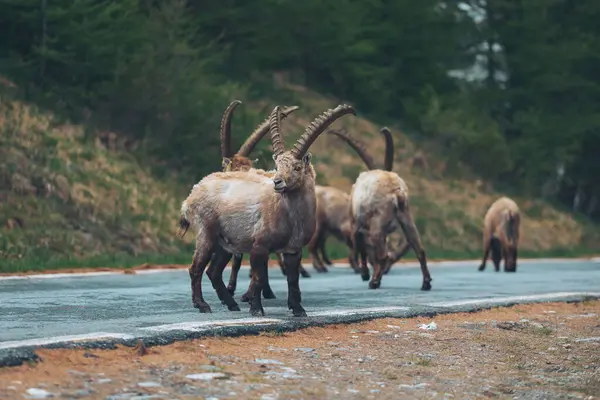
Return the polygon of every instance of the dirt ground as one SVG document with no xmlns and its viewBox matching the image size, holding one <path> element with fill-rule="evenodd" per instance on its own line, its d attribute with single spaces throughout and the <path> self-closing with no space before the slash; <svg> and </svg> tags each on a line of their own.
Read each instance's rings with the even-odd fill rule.
<svg viewBox="0 0 600 400">
<path fill-rule="evenodd" d="M 443 315 L 432 318 L 384 319 L 355 324 L 310 328 L 291 333 L 268 333 L 253 337 L 199 339 L 150 348 L 142 355 L 135 349 L 123 347 L 113 350 L 38 350 L 42 362 L 0 369 L 0 399 L 41 398 L 52 395 L 62 398 L 125 399 L 180 399 L 187 398 L 222 399 L 397 399 L 405 398 L 452 399 L 496 398 L 501 399 L 600 399 L 600 300 L 574 304 L 548 303 L 498 308 L 481 312 Z M 419 325 L 437 323 L 436 329 L 422 329 Z"/>
</svg>

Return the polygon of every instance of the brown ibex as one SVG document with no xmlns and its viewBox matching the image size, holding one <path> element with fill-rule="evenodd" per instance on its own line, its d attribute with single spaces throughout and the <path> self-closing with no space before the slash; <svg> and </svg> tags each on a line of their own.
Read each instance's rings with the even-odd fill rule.
<svg viewBox="0 0 600 400">
<path fill-rule="evenodd" d="M 234 100 L 225 111 L 222 119 L 220 133 L 222 160 L 222 167 L 224 172 L 233 171 L 247 171 L 251 170 L 269 177 L 273 177 L 276 171 L 265 171 L 261 169 L 257 169 L 253 167 L 253 161 L 248 158 L 256 146 L 269 130 L 269 117 L 256 127 L 237 152 L 232 155 L 231 148 L 231 120 L 233 112 L 237 106 L 241 104 L 240 100 Z M 233 254 L 232 268 L 229 281 L 227 288 L 232 295 L 236 292 L 237 280 L 243 257 L 243 254 Z M 263 297 L 266 299 L 272 299 L 276 298 L 268 282 L 268 272 L 267 275 L 267 283 L 263 291 Z M 285 107 L 281 112 L 281 116 L 282 120 L 295 111 L 299 109 L 299 106 Z M 277 255 L 281 270 L 285 274 L 282 255 Z M 300 272 L 303 277 L 310 277 L 307 271 L 301 266 Z M 247 302 L 249 293 L 247 291 L 241 298 L 241 302 Z M 212 269 L 210 265 L 207 274 L 213 274 Z M 251 272 L 249 277 L 253 278 Z"/>
<path fill-rule="evenodd" d="M 504 272 L 516 272 L 517 266 L 517 255 L 520 236 L 520 210 L 516 203 L 511 199 L 507 197 L 499 197 L 489 208 L 484 218 L 483 241 L 483 259 L 481 264 L 477 270 L 482 271 L 485 269 L 488 256 L 491 250 L 492 258 L 496 272 L 500 272 L 500 262 L 504 258 Z"/>
<path fill-rule="evenodd" d="M 195 185 L 181 207 L 180 230 L 192 226 L 196 233 L 196 246 L 190 272 L 193 305 L 202 312 L 211 312 L 210 307 L 203 298 L 201 283 L 204 270 L 214 251 L 217 257 L 214 265 L 215 273 L 209 278 L 219 280 L 213 283 L 218 296 L 227 306 L 229 310 L 239 310 L 239 307 L 222 281 L 222 272 L 233 254 L 250 253 L 250 265 L 254 273 L 250 288 L 250 313 L 255 316 L 264 315 L 261 299 L 261 293 L 265 286 L 267 265 L 270 252 L 283 253 L 288 285 L 288 306 L 295 316 L 307 316 L 301 304 L 301 295 L 299 285 L 299 270 L 301 263 L 302 249 L 314 235 L 316 215 L 315 173 L 308 150 L 321 133 L 338 118 L 348 114 L 355 114 L 355 109 L 346 105 L 340 105 L 333 109 L 327 110 L 310 124 L 291 150 L 286 151 L 280 130 L 281 110 L 277 105 L 270 116 L 270 129 L 276 172 L 273 178 L 252 171 L 218 172 L 208 175 Z"/>
<path fill-rule="evenodd" d="M 367 263 L 367 256 L 373 268 L 373 275 L 368 288 L 375 289 L 381 286 L 381 279 L 390 257 L 386 249 L 387 236 L 400 226 L 406 237 L 407 241 L 415 252 L 420 263 L 423 279 L 421 290 L 430 290 L 432 280 L 427 265 L 426 254 L 421 243 L 419 232 L 410 213 L 408 188 L 404 180 L 392 171 L 393 161 L 393 143 L 391 132 L 385 126 L 381 131 L 385 138 L 386 145 L 384 169 L 371 169 L 360 173 L 353 185 L 351 193 L 350 215 L 353 227 L 354 257 L 359 254 L 361 259 L 361 277 L 365 281 L 370 279 Z M 364 160 L 370 159 L 366 152 L 364 144 L 349 134 L 338 131 L 330 131 L 350 145 Z"/>
</svg>

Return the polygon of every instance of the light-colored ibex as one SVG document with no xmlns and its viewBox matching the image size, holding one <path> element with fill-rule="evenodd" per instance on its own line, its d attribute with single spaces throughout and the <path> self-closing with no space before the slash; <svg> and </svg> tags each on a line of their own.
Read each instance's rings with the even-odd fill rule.
<svg viewBox="0 0 600 400">
<path fill-rule="evenodd" d="M 492 252 L 492 259 L 496 272 L 500 272 L 500 262 L 504 258 L 504 272 L 516 272 L 517 266 L 517 255 L 520 236 L 520 221 L 521 217 L 519 208 L 513 200 L 507 197 L 499 197 L 489 208 L 484 218 L 483 239 L 483 259 L 478 271 L 484 271 L 490 251 Z"/>
<path fill-rule="evenodd" d="M 432 280 L 427 265 L 426 254 L 421 243 L 419 232 L 410 213 L 408 188 L 404 180 L 392 171 L 393 161 L 393 143 L 391 133 L 385 126 L 381 131 L 386 141 L 384 168 L 361 172 L 353 185 L 351 193 L 350 215 L 352 223 L 354 236 L 354 255 L 360 254 L 362 280 L 369 281 L 369 272 L 367 264 L 367 257 L 373 266 L 373 275 L 368 288 L 375 289 L 381 286 L 381 279 L 389 259 L 386 244 L 387 236 L 400 226 L 405 234 L 407 241 L 415 252 L 420 263 L 423 279 L 421 290 L 430 290 Z M 372 160 L 367 153 L 364 144 L 349 134 L 338 131 L 329 131 L 347 142 L 363 159 L 367 165 L 373 165 Z"/>
<path fill-rule="evenodd" d="M 317 228 L 315 234 L 308 247 L 313 263 L 314 268 L 320 272 L 327 272 L 326 265 L 332 264 L 326 255 L 325 250 L 325 243 L 328 235 L 331 234 L 339 240 L 345 243 L 352 250 L 353 234 L 350 216 L 348 211 L 350 203 L 350 195 L 339 189 L 329 186 L 322 186 L 316 185 L 317 205 Z M 359 149 L 360 154 L 368 169 L 373 169 L 374 165 L 373 161 L 365 151 Z M 349 263 L 351 267 L 357 274 L 359 271 L 357 260 L 351 250 L 349 257 Z M 342 132 L 346 132 L 345 128 L 337 131 Z M 319 258 L 319 250 L 322 254 Z"/>
<path fill-rule="evenodd" d="M 203 298 L 201 284 L 203 272 L 213 253 L 217 256 L 214 267 L 216 271 L 222 271 L 234 254 L 250 253 L 250 263 L 254 274 L 250 289 L 250 315 L 264 315 L 260 294 L 266 285 L 266 272 L 269 254 L 273 252 L 283 254 L 288 284 L 288 306 L 295 316 L 307 316 L 301 304 L 299 281 L 302 249 L 311 239 L 315 231 L 316 209 L 315 184 L 316 174 L 311 162 L 310 146 L 327 127 L 337 119 L 348 114 L 355 114 L 355 109 L 346 105 L 340 105 L 321 114 L 310 124 L 291 150 L 286 152 L 280 131 L 281 109 L 276 105 L 270 117 L 270 127 L 276 172 L 273 178 L 254 172 L 219 172 L 208 175 L 195 185 L 181 208 L 180 229 L 190 226 L 196 231 L 196 246 L 190 272 L 193 305 L 202 312 L 211 312 L 210 307 Z M 231 311 L 240 309 L 222 281 L 222 274 L 216 273 L 210 278 L 221 278 L 213 283 L 218 295 Z"/>
<path fill-rule="evenodd" d="M 222 167 L 224 172 L 237 171 L 247 171 L 251 170 L 258 173 L 262 173 L 268 177 L 273 177 L 276 171 L 265 171 L 261 169 L 257 169 L 253 167 L 253 161 L 248 158 L 256 146 L 269 131 L 269 116 L 260 124 L 259 124 L 234 155 L 231 151 L 231 121 L 233 113 L 236 107 L 240 105 L 242 101 L 234 100 L 225 111 L 222 119 L 220 133 L 222 160 Z M 232 262 L 232 268 L 229 281 L 227 288 L 232 295 L 236 292 L 237 280 L 243 257 L 243 254 L 234 254 Z M 263 291 L 263 297 L 266 299 L 272 299 L 276 298 L 268 282 L 268 273 L 267 276 L 267 283 Z M 299 106 L 285 107 L 281 112 L 282 121 L 291 113 L 299 109 Z M 281 270 L 285 274 L 282 254 L 277 254 Z M 300 272 L 303 277 L 310 277 L 307 271 L 301 266 Z M 249 293 L 247 291 L 241 298 L 241 302 L 247 302 Z M 206 274 L 210 275 L 214 273 L 211 267 L 213 265 L 212 261 Z"/>
</svg>

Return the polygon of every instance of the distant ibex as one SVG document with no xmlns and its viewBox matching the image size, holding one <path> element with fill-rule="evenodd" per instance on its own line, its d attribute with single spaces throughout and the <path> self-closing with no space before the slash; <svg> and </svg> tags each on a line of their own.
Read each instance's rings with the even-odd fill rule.
<svg viewBox="0 0 600 400">
<path fill-rule="evenodd" d="M 222 119 L 220 133 L 222 160 L 222 167 L 224 172 L 237 171 L 247 171 L 251 170 L 269 177 L 273 177 L 276 171 L 265 171 L 261 169 L 257 169 L 253 167 L 253 161 L 248 158 L 256 146 L 269 131 L 269 120 L 268 116 L 261 124 L 259 124 L 236 153 L 232 155 L 231 148 L 231 118 L 236 107 L 241 104 L 240 100 L 234 100 L 225 111 Z M 227 288 L 232 295 L 236 292 L 237 280 L 243 257 L 243 254 L 233 254 L 232 268 L 229 281 Z M 268 282 L 268 272 L 267 275 L 267 283 L 263 291 L 263 297 L 266 299 L 272 299 L 276 298 Z M 295 111 L 299 109 L 299 106 L 285 107 L 281 112 L 281 116 L 282 120 Z M 282 255 L 278 254 L 277 255 L 281 270 L 285 274 Z M 301 266 L 300 272 L 303 277 L 310 277 L 307 271 Z M 247 302 L 249 293 L 247 291 L 241 298 L 241 302 Z M 210 276 L 213 272 L 210 266 L 206 273 Z M 252 271 L 249 276 L 252 278 Z"/>
<path fill-rule="evenodd" d="M 511 199 L 507 197 L 499 197 L 489 208 L 484 218 L 483 241 L 483 260 L 478 270 L 482 272 L 485 268 L 490 249 L 492 253 L 492 259 L 496 272 L 500 272 L 500 262 L 504 258 L 504 272 L 516 272 L 517 266 L 517 255 L 520 236 L 520 211 L 516 203 Z"/>
<path fill-rule="evenodd" d="M 392 171 L 393 161 L 393 143 L 390 130 L 384 127 L 381 131 L 386 141 L 386 148 L 384 166 L 384 170 L 369 167 L 370 171 L 361 172 L 352 187 L 351 196 L 350 214 L 354 233 L 354 255 L 360 254 L 362 279 L 366 281 L 370 279 L 367 263 L 367 256 L 373 267 L 373 276 L 368 288 L 375 289 L 380 287 L 383 273 L 389 261 L 389 257 L 386 247 L 387 236 L 400 226 L 405 234 L 407 241 L 415 252 L 420 263 L 423 279 L 421 290 L 430 290 L 432 280 L 427 265 L 426 254 L 421 243 L 420 236 L 409 209 L 409 199 L 408 188 L 404 180 Z M 332 130 L 331 133 L 343 139 L 358 153 L 368 166 L 373 164 L 365 149 L 365 145 L 349 134 Z"/>
<path fill-rule="evenodd" d="M 193 189 L 181 206 L 180 229 L 192 226 L 196 233 L 196 246 L 190 272 L 193 305 L 202 312 L 211 312 L 210 306 L 203 299 L 201 283 L 203 272 L 214 251 L 217 257 L 214 261 L 215 272 L 211 277 L 218 296 L 227 306 L 229 310 L 239 310 L 239 307 L 222 281 L 222 271 L 234 254 L 250 253 L 250 263 L 254 274 L 250 289 L 250 314 L 257 316 L 264 315 L 261 299 L 261 294 L 266 284 L 266 273 L 269 253 L 283 253 L 288 285 L 288 306 L 295 316 L 307 316 L 301 304 L 301 295 L 299 285 L 299 270 L 301 263 L 302 249 L 311 239 L 315 231 L 316 209 L 315 182 L 316 176 L 308 149 L 323 131 L 338 118 L 348 114 L 355 114 L 355 109 L 346 105 L 340 105 L 321 114 L 310 124 L 291 150 L 286 152 L 280 130 L 281 110 L 278 105 L 272 111 L 269 122 L 276 169 L 275 175 L 272 179 L 262 174 L 250 171 L 217 172 L 204 177 Z"/>
</svg>

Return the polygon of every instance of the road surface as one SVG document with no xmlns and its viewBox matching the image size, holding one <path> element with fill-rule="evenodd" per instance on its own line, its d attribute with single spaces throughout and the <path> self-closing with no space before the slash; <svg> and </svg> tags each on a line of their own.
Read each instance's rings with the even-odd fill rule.
<svg viewBox="0 0 600 400">
<path fill-rule="evenodd" d="M 192 306 L 189 276 L 186 270 L 158 271 L 145 271 L 135 274 L 111 273 L 0 278 L 0 365 L 4 354 L 38 346 L 55 347 L 68 346 L 78 340 L 106 343 L 134 343 L 140 337 L 151 344 L 159 344 L 189 337 L 197 337 L 207 334 L 241 334 L 269 328 L 285 329 L 329 322 L 350 322 L 377 316 L 405 316 L 477 309 L 487 306 L 588 297 L 600 297 L 600 264 L 596 261 L 568 260 L 523 260 L 515 274 L 494 271 L 491 262 L 486 271 L 477 272 L 477 262 L 431 263 L 432 291 L 420 292 L 421 274 L 417 267 L 395 267 L 383 278 L 381 289 L 373 290 L 346 266 L 337 266 L 324 275 L 312 271 L 312 278 L 301 278 L 302 302 L 309 318 L 292 318 L 286 309 L 287 284 L 279 269 L 269 269 L 270 283 L 278 299 L 263 301 L 265 318 L 250 318 L 247 303 L 239 302 L 242 312 L 231 312 L 219 302 L 207 278 L 202 279 L 205 298 L 212 308 L 213 314 L 201 314 Z M 242 268 L 239 278 L 236 301 L 248 286 L 248 268 Z M 224 275 L 227 283 L 229 267 Z"/>
</svg>

